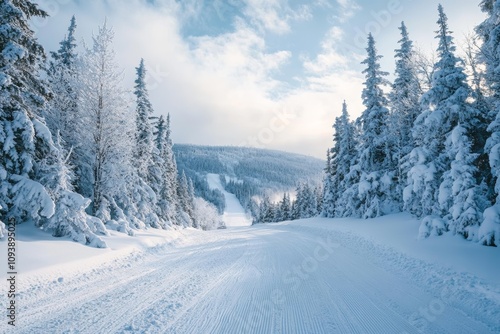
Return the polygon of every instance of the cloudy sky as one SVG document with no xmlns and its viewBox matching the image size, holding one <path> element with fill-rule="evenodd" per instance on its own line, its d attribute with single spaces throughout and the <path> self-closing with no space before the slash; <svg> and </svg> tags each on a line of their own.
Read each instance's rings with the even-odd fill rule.
<svg viewBox="0 0 500 334">
<path fill-rule="evenodd" d="M 421 49 L 431 52 L 437 44 L 434 40 L 438 3 L 442 3 L 449 18 L 449 24 L 460 47 L 463 37 L 485 18 L 478 6 L 478 0 L 279 0 L 36 0 L 51 15 L 48 19 L 34 21 L 33 26 L 42 44 L 50 51 L 58 48 L 58 42 L 63 38 L 73 13 L 78 21 L 77 38 L 81 45 L 91 43 L 91 36 L 105 20 L 116 31 L 114 44 L 118 62 L 123 71 L 123 85 L 132 90 L 135 71 L 140 59 L 145 59 L 149 71 L 148 84 L 156 114 L 171 114 L 174 142 L 219 145 L 243 145 L 284 150 L 324 158 L 326 150 L 331 144 L 333 120 L 340 114 L 342 101 L 347 100 L 352 119 L 362 113 L 361 94 L 363 78 L 361 74 L 367 32 L 373 32 L 379 53 L 383 55 L 382 65 L 384 70 L 392 73 L 394 66 L 393 54 L 399 39 L 398 25 L 404 20 L 412 38 Z"/>
</svg>

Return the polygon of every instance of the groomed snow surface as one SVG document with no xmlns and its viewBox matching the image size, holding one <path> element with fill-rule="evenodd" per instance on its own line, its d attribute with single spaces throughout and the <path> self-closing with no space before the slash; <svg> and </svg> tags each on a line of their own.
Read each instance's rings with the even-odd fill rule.
<svg viewBox="0 0 500 334">
<path fill-rule="evenodd" d="M 320 218 L 250 227 L 239 227 L 204 232 L 192 229 L 164 231 L 148 230 L 132 238 L 119 233 L 105 239 L 111 249 L 94 249 L 66 240 L 50 238 L 28 226 L 20 225 L 18 229 L 18 312 L 16 329 L 9 328 L 5 317 L 0 324 L 0 333 L 307 333 L 500 333 L 500 252 L 498 248 L 484 247 L 452 237 L 445 237 L 416 240 L 419 222 L 406 215 L 400 214 L 373 220 L 327 219 Z M 7 296 L 2 290 L 3 309 Z M 5 241 L 0 246 L 6 250 Z"/>
</svg>

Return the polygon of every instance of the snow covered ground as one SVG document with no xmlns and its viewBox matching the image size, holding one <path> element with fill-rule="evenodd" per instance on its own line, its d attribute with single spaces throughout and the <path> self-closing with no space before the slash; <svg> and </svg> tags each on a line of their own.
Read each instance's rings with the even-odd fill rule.
<svg viewBox="0 0 500 334">
<path fill-rule="evenodd" d="M 222 185 L 218 174 L 207 174 L 207 181 L 211 189 L 216 189 L 220 190 L 223 194 L 225 198 L 226 204 L 226 208 L 223 216 L 223 220 L 227 227 L 250 226 L 252 222 L 241 205 L 239 201 L 234 194 L 227 192 Z"/>
<path fill-rule="evenodd" d="M 249 227 L 238 227 L 204 232 L 192 229 L 165 231 L 148 230 L 133 238 L 118 234 L 107 239 L 110 249 L 93 249 L 70 241 L 49 239 L 38 241 L 31 228 L 19 226 L 18 320 L 15 332 L 8 328 L 5 319 L 0 322 L 0 333 L 399 333 L 500 333 L 500 249 L 481 246 L 455 238 L 416 240 L 418 222 L 403 214 L 367 221 L 350 219 L 313 219 Z"/>
</svg>

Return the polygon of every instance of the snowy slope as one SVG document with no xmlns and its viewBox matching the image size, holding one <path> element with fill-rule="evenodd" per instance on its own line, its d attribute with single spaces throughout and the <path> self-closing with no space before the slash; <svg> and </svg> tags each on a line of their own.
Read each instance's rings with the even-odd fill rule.
<svg viewBox="0 0 500 334">
<path fill-rule="evenodd" d="M 143 236 L 153 248 L 137 247 L 128 250 L 117 244 L 110 250 L 101 250 L 108 260 L 102 261 L 92 253 L 88 258 L 50 268 L 27 271 L 20 275 L 18 303 L 21 307 L 15 333 L 399 333 L 495 333 L 500 331 L 500 249 L 479 246 L 454 238 L 437 242 L 433 239 L 419 241 L 414 238 L 419 222 L 404 214 L 369 221 L 313 219 L 241 228 L 203 232 L 191 229 Z M 39 241 L 19 243 L 19 249 L 28 248 L 30 252 L 43 252 Z M 0 332 L 6 333 L 6 322 L 1 321 Z M 164 244 L 152 242 L 151 238 L 163 239 Z M 95 251 L 82 246 L 82 254 Z M 20 259 L 28 259 L 29 254 L 24 253 Z M 383 232 L 395 231 L 392 235 Z"/>
<path fill-rule="evenodd" d="M 250 226 L 252 223 L 251 219 L 249 218 L 244 209 L 234 194 L 232 194 L 226 191 L 221 183 L 220 178 L 218 174 L 213 174 L 209 173 L 207 176 L 207 180 L 209 185 L 211 189 L 217 189 L 222 192 L 225 198 L 226 206 L 222 218 L 226 225 L 226 227 L 246 226 Z"/>
<path fill-rule="evenodd" d="M 244 180 L 264 189 L 286 190 L 295 188 L 298 182 L 319 183 L 323 179 L 325 162 L 319 159 L 308 156 L 279 151 L 254 148 L 240 147 L 208 146 L 202 146 L 182 144 L 177 144 L 173 147 L 179 170 L 185 170 L 204 175 L 208 173 L 222 174 Z"/>
</svg>

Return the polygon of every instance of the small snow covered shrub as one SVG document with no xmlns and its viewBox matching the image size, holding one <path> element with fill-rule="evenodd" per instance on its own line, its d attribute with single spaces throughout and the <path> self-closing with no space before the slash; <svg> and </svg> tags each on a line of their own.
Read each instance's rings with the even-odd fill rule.
<svg viewBox="0 0 500 334">
<path fill-rule="evenodd" d="M 210 203 L 199 197 L 195 197 L 195 219 L 197 222 L 199 227 L 204 230 L 210 230 L 222 228 L 226 228 L 224 223 L 219 215 L 216 207 Z"/>
<path fill-rule="evenodd" d="M 426 238 L 432 236 L 439 236 L 443 234 L 448 230 L 445 222 L 442 218 L 435 216 L 426 216 L 422 221 L 419 230 L 419 238 Z"/>
<path fill-rule="evenodd" d="M 500 205 L 496 205 L 489 208 L 484 211 L 484 219 L 478 231 L 478 236 L 479 242 L 483 244 L 489 246 L 500 246 Z"/>
<path fill-rule="evenodd" d="M 109 235 L 105 227 L 101 220 L 95 217 L 89 215 L 84 211 L 90 204 L 90 200 L 76 193 L 68 191 L 64 191 L 58 199 L 56 207 L 56 214 L 53 215 L 44 226 L 45 229 L 52 230 L 53 236 L 57 237 L 70 236 L 74 241 L 97 248 L 107 248 L 106 243 L 97 235 Z"/>
</svg>

